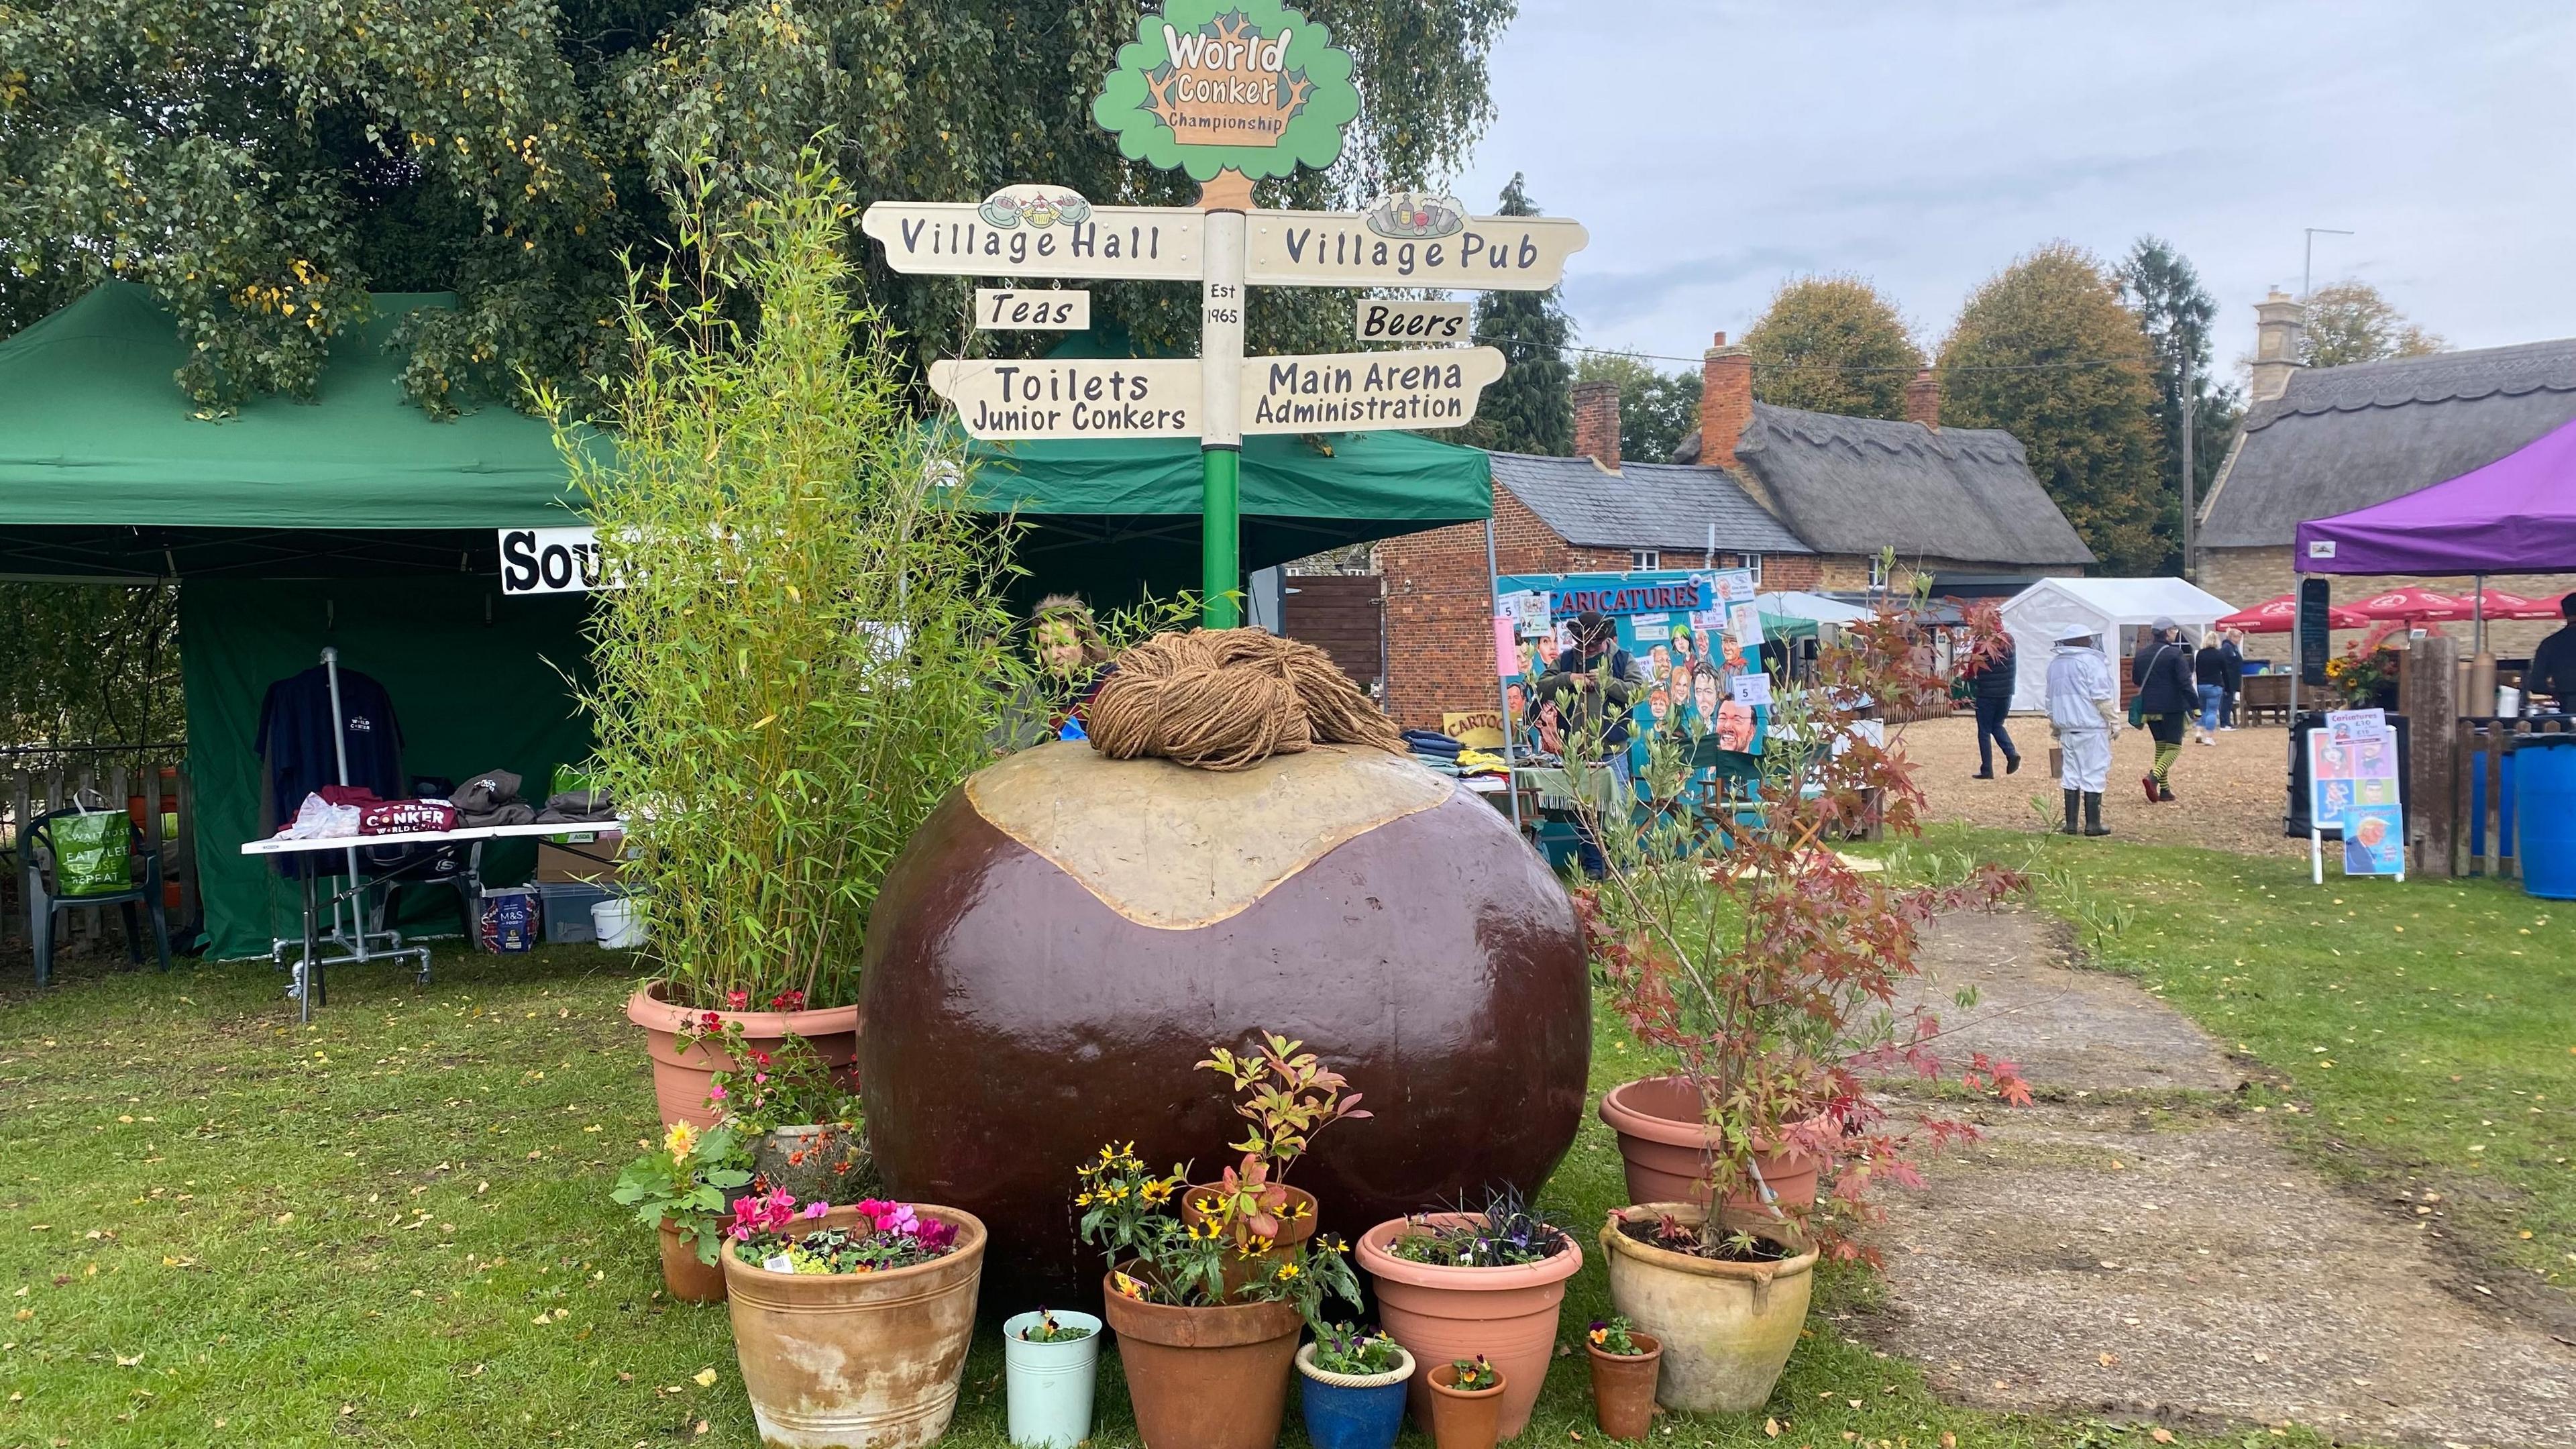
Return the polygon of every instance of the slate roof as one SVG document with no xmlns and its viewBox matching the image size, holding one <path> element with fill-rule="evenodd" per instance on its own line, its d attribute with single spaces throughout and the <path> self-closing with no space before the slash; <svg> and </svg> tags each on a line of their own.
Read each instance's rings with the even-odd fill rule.
<svg viewBox="0 0 2576 1449">
<path fill-rule="evenodd" d="M 1787 524 L 1820 553 L 1868 554 L 1893 545 L 1901 556 L 2023 566 L 2090 565 L 2095 557 L 2030 470 L 2023 445 L 2003 430 L 1951 428 L 1934 431 L 1915 423 L 1829 414 L 1757 403 L 1735 451 Z"/>
<path fill-rule="evenodd" d="M 2289 545 L 2298 523 L 2380 503 L 2484 466 L 2576 418 L 2576 338 L 2293 372 L 2282 398 L 2252 406 L 2204 511 L 2199 539 L 2204 548 Z"/>
<path fill-rule="evenodd" d="M 1721 469 L 1629 462 L 1618 475 L 1604 471 L 1588 458 L 1491 453 L 1494 481 L 1511 492 L 1570 544 L 1587 547 L 1667 549 L 1694 555 L 1709 547 L 1710 525 L 1716 525 L 1716 550 L 1735 553 L 1808 554 L 1815 552 L 1745 492 L 1735 480 Z"/>
</svg>

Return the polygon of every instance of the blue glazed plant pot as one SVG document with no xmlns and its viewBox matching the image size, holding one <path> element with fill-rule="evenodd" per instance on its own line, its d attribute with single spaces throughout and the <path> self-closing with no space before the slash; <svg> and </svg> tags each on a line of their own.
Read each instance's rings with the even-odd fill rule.
<svg viewBox="0 0 2576 1449">
<path fill-rule="evenodd" d="M 1104 1334 L 1101 1319 L 1084 1313 L 1056 1309 L 1052 1315 L 1060 1324 L 1090 1328 L 1087 1337 L 1067 1342 L 1041 1343 L 1024 1340 L 1022 1331 L 1039 1323 L 1042 1313 L 1034 1311 L 1013 1316 L 1004 1324 L 1009 1442 L 1024 1449 L 1070 1449 L 1090 1437 L 1098 1354 Z"/>
<path fill-rule="evenodd" d="M 1406 1406 L 1407 1386 L 1416 1365 L 1410 1355 L 1399 1348 L 1399 1366 L 1381 1375 L 1357 1376 L 1332 1373 L 1315 1367 L 1313 1343 L 1300 1347 L 1295 1361 L 1301 1377 L 1302 1405 L 1307 1432 L 1314 1449 L 1389 1449 L 1398 1434 Z"/>
</svg>

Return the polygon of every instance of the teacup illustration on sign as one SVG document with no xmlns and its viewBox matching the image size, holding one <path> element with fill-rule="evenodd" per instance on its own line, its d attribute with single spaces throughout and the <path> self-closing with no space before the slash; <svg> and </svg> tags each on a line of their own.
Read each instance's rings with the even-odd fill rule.
<svg viewBox="0 0 2576 1449">
<path fill-rule="evenodd" d="M 1401 240 L 1419 240 L 1449 236 L 1463 230 L 1465 219 L 1462 205 L 1451 195 L 1429 192 L 1392 192 L 1378 200 L 1366 213 L 1366 227 L 1378 235 Z"/>
<path fill-rule="evenodd" d="M 1086 220 L 1091 214 L 1091 204 L 1077 192 L 1065 187 L 1031 184 L 1017 184 L 997 190 L 978 207 L 978 214 L 984 222 L 998 229 L 1010 229 L 1025 223 L 1033 229 L 1043 229 L 1060 222 L 1070 225 Z"/>
</svg>

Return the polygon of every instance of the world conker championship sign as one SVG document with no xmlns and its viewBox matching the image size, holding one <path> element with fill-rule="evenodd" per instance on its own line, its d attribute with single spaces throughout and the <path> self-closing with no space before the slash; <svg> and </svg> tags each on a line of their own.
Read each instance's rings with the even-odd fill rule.
<svg viewBox="0 0 2576 1449">
<path fill-rule="evenodd" d="M 1202 183 L 1196 208 L 1098 206 L 1060 185 L 1013 184 L 978 202 L 876 202 L 861 219 L 896 271 L 986 277 L 1199 282 L 1202 292 L 1200 355 L 1194 359 L 943 360 L 932 364 L 931 384 L 976 439 L 1197 437 L 1203 450 L 1203 622 L 1215 629 L 1238 624 L 1240 448 L 1244 435 L 1462 426 L 1473 418 L 1480 392 L 1503 373 L 1505 358 L 1493 347 L 1434 346 L 1342 354 L 1244 358 L 1244 312 L 1248 285 L 1546 290 L 1588 238 L 1580 224 L 1558 217 L 1471 217 L 1448 195 L 1397 192 L 1358 213 L 1271 211 L 1252 206 L 1252 182 L 1332 166 L 1360 106 L 1349 53 L 1331 45 L 1327 28 L 1272 0 L 1170 0 L 1159 14 L 1143 14 L 1091 110 L 1128 158 Z M 1087 293 L 1042 289 L 979 293 L 978 328 L 1023 330 L 1088 324 Z M 1359 307 L 1365 336 L 1443 342 L 1464 335 L 1448 304 L 1365 301 Z"/>
</svg>

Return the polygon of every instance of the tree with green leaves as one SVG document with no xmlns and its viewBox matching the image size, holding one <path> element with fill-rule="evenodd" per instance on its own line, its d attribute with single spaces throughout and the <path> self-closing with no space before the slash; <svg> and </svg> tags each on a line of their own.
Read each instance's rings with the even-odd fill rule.
<svg viewBox="0 0 2576 1449">
<path fill-rule="evenodd" d="M 41 752 L 48 746 L 117 746 L 135 748 L 185 739 L 176 624 L 176 592 L 171 586 L 0 582 L 0 618 L 11 622 L 0 630 L 0 746 L 36 750 L 35 765 L 46 766 Z"/>
<path fill-rule="evenodd" d="M 1507 362 L 1503 376 L 1483 391 L 1475 418 L 1456 434 L 1462 442 L 1491 450 L 1562 456 L 1572 452 L 1572 369 L 1565 356 L 1573 331 L 1555 286 L 1543 291 L 1491 291 L 1480 294 L 1474 306 L 1474 342 L 1502 350 Z M 1528 196 L 1523 175 L 1516 173 L 1500 194 L 1499 215 L 1534 216 L 1542 213 Z"/>
<path fill-rule="evenodd" d="M 857 199 L 973 199 L 1022 180 L 1066 184 L 1098 203 L 1188 204 L 1189 183 L 1127 163 L 1088 105 L 1138 18 L 1136 0 L 650 0 L 456 0 L 449 4 L 260 5 L 237 0 L 138 0 L 107 6 L 0 4 L 0 336 L 35 320 L 111 276 L 148 284 L 172 309 L 191 352 L 178 381 L 199 404 L 219 409 L 262 394 L 310 392 L 330 341 L 362 318 L 371 292 L 454 290 L 456 309 L 420 313 L 405 337 L 407 390 L 433 411 L 496 398 L 523 405 L 528 381 L 564 388 L 577 408 L 598 405 L 597 380 L 628 365 L 617 317 L 626 253 L 649 262 L 673 246 L 671 196 L 695 187 L 723 207 L 776 187 L 821 137 Z M 1353 54 L 1363 108 L 1338 166 L 1263 186 L 1265 205 L 1345 205 L 1453 171 L 1490 114 L 1486 58 L 1515 1 L 1310 0 L 1303 8 Z M 848 240 L 909 361 L 1054 340 L 971 330 L 971 279 L 896 276 Z M 1149 348 L 1194 349 L 1198 298 L 1187 288 L 1130 282 L 1095 286 L 1095 316 Z M 1322 351 L 1348 336 L 1347 299 L 1330 289 L 1267 288 L 1248 317 L 1258 350 Z"/>
<path fill-rule="evenodd" d="M 2137 316 L 2122 304 L 2115 278 L 2091 252 L 2057 241 L 2015 261 L 1971 293 L 1940 351 L 1944 422 L 1949 425 L 2005 429 L 2024 445 L 2033 472 L 2111 576 L 2149 574 L 2163 568 L 2168 548 L 2157 529 L 2162 449 L 2156 427 L 2152 358 Z"/>
<path fill-rule="evenodd" d="M 2162 448 L 2163 490 L 2158 501 L 2156 529 L 2166 548 L 2165 571 L 2181 571 L 2181 447 L 2187 374 L 2193 444 L 2194 499 L 2206 501 L 2243 405 L 2238 390 L 2213 379 L 2211 331 L 2218 310 L 2191 263 L 2162 238 L 2141 236 L 2118 268 L 2117 279 L 2122 298 L 2135 313 L 2154 359 L 2155 421 Z"/>
<path fill-rule="evenodd" d="M 1609 381 L 1618 387 L 1621 412 L 1621 456 L 1628 461 L 1667 462 L 1682 439 L 1696 429 L 1702 388 L 1699 374 L 1687 371 L 1661 372 L 1634 352 L 1595 352 L 1584 354 L 1575 366 L 1575 382 Z"/>
<path fill-rule="evenodd" d="M 1844 415 L 1896 419 L 1905 418 L 1905 387 L 1926 361 L 1894 304 L 1861 277 L 1839 275 L 1797 277 L 1782 284 L 1743 341 L 1752 357 L 1754 395 L 1766 403 Z"/>
<path fill-rule="evenodd" d="M 2409 320 L 2370 283 L 2350 278 L 2318 289 L 2306 299 L 2304 360 L 2309 367 L 2321 368 L 2431 354 L 2449 349 L 2446 340 Z"/>
</svg>

